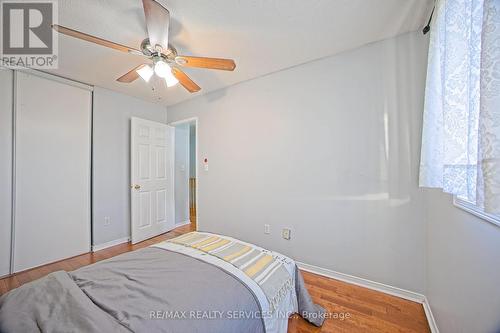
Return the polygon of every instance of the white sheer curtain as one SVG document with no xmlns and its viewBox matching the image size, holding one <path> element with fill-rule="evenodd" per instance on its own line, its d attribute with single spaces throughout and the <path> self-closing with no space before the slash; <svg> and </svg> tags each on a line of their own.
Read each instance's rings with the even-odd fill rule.
<svg viewBox="0 0 500 333">
<path fill-rule="evenodd" d="M 442 188 L 445 192 L 454 194 L 471 202 L 491 213 L 500 213 L 500 0 L 438 0 L 431 29 L 426 90 L 420 172 L 420 186 Z"/>
</svg>

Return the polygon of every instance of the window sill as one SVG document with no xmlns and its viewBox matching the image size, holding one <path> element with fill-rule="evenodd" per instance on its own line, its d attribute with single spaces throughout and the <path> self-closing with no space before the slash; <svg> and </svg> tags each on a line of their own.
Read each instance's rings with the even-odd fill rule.
<svg viewBox="0 0 500 333">
<path fill-rule="evenodd" d="M 479 209 L 474 205 L 470 203 L 455 196 L 453 196 L 453 205 L 468 212 L 499 227 L 500 227 L 500 216 L 498 216 L 486 213 Z"/>
</svg>

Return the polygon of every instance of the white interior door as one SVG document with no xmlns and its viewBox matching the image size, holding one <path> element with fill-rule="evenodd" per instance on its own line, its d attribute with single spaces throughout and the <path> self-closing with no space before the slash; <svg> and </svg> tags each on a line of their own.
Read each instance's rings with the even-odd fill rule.
<svg viewBox="0 0 500 333">
<path fill-rule="evenodd" d="M 83 87 L 21 72 L 16 72 L 15 99 L 15 163 L 14 228 L 14 271 L 16 272 L 90 251 L 90 171 L 91 113 L 92 93 L 89 87 Z"/>
<path fill-rule="evenodd" d="M 173 168 L 174 140 L 174 129 L 168 125 L 156 122 L 133 117 L 131 121 L 131 212 L 132 217 L 131 226 L 132 243 L 136 243 L 173 229 L 175 225 L 174 220 L 174 183 Z"/>
</svg>

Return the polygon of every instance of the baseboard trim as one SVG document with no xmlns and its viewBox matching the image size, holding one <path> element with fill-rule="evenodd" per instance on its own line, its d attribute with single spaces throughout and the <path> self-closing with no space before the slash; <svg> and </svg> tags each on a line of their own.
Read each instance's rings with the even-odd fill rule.
<svg viewBox="0 0 500 333">
<path fill-rule="evenodd" d="M 111 241 L 101 244 L 92 246 L 91 251 L 94 252 L 102 250 L 110 247 L 129 242 L 131 241 L 131 236 L 127 237 L 125 237 Z M 163 232 L 166 233 L 177 228 L 191 223 L 190 220 L 183 222 L 179 224 L 176 224 L 173 229 Z M 157 236 L 159 235 L 157 235 L 149 237 L 152 238 Z"/>
<path fill-rule="evenodd" d="M 189 220 L 185 221 L 184 221 L 177 224 L 175 224 L 175 228 L 190 224 L 191 224 L 191 221 Z"/>
<path fill-rule="evenodd" d="M 439 330 L 436 322 L 431 309 L 430 303 L 429 303 L 427 298 L 425 296 L 424 298 L 424 302 L 422 303 L 424 310 L 431 332 L 432 333 L 439 333 Z"/>
<path fill-rule="evenodd" d="M 324 268 L 300 262 L 297 262 L 298 267 L 306 271 L 328 277 L 342 281 L 371 289 L 419 303 L 423 303 L 425 296 L 421 294 L 396 287 L 354 276 Z"/>
<path fill-rule="evenodd" d="M 296 262 L 297 266 L 302 270 L 323 276 L 370 289 L 422 304 L 430 328 L 432 333 L 439 333 L 439 331 L 426 296 L 422 294 L 410 291 L 396 287 L 362 278 L 351 275 L 312 265 L 301 262 Z"/>
<path fill-rule="evenodd" d="M 92 246 L 92 252 L 100 251 L 101 250 L 114 246 L 121 244 L 126 243 L 130 241 L 130 237 L 125 237 L 123 238 L 122 238 L 111 241 L 101 244 Z"/>
</svg>

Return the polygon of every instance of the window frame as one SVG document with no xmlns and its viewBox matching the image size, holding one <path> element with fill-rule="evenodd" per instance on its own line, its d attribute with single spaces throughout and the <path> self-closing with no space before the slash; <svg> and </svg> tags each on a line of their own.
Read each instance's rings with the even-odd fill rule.
<svg viewBox="0 0 500 333">
<path fill-rule="evenodd" d="M 468 201 L 464 200 L 460 198 L 453 194 L 453 205 L 474 215 L 478 217 L 499 227 L 500 227 L 500 216 L 495 215 L 486 213 L 480 208 Z"/>
</svg>

